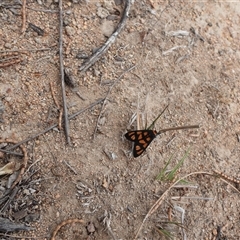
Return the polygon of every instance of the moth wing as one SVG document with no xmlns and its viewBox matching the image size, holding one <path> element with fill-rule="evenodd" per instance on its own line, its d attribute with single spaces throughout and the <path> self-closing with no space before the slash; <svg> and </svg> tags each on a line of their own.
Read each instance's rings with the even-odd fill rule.
<svg viewBox="0 0 240 240">
<path fill-rule="evenodd" d="M 133 151 L 133 155 L 135 158 L 140 156 L 146 149 L 152 141 L 153 139 L 150 140 L 150 141 L 143 144 L 138 143 L 134 143 Z"/>
<path fill-rule="evenodd" d="M 156 132 L 152 130 L 139 130 L 137 131 L 131 131 L 125 134 L 125 137 L 130 141 L 134 142 L 133 153 L 133 155 L 135 158 L 139 156 L 145 151 L 148 146 L 156 136 Z"/>
</svg>

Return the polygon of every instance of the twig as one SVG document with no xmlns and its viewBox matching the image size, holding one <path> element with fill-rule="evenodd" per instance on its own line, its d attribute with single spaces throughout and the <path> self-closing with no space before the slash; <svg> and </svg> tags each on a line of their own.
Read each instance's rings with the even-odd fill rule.
<svg viewBox="0 0 240 240">
<path fill-rule="evenodd" d="M 135 65 L 126 70 L 119 76 L 117 80 L 115 80 L 113 84 L 110 86 L 106 96 L 103 101 L 103 103 L 98 117 L 94 131 L 93 135 L 93 139 L 95 139 L 95 136 L 98 128 L 98 124 L 101 117 L 102 113 L 107 101 L 107 99 L 111 92 L 113 88 L 122 78 L 127 72 L 129 72 L 137 66 Z"/>
<path fill-rule="evenodd" d="M 106 211 L 105 209 L 104 217 L 103 222 L 102 220 L 104 226 L 106 226 L 106 228 L 114 240 L 116 240 L 116 239 L 115 235 L 114 235 L 110 225 L 111 223 L 111 213 Z"/>
<path fill-rule="evenodd" d="M 233 177 L 231 177 L 222 172 L 216 170 L 212 170 L 215 171 L 213 172 L 219 175 L 221 177 L 227 180 L 237 184 L 240 184 L 240 180 L 237 179 Z"/>
<path fill-rule="evenodd" d="M 47 239 L 47 236 L 43 236 L 33 237 L 29 237 L 23 236 L 25 237 L 21 236 L 13 235 L 10 234 L 0 233 L 0 236 L 9 237 L 13 238 L 14 240 L 14 238 L 19 239 L 31 239 L 29 240 L 38 239 Z"/>
<path fill-rule="evenodd" d="M 63 111 L 61 108 L 59 114 L 58 127 L 60 131 L 62 128 L 62 119 Z"/>
<path fill-rule="evenodd" d="M 5 153 L 14 155 L 22 157 L 24 156 L 20 153 L 15 152 L 6 150 L 1 148 L 0 147 L 0 152 L 4 152 Z"/>
<path fill-rule="evenodd" d="M 162 52 L 163 57 L 164 56 L 169 54 L 176 50 L 180 49 L 181 48 L 185 48 L 188 46 L 182 45 L 173 47 L 170 49 L 166 51 Z"/>
<path fill-rule="evenodd" d="M 57 234 L 57 233 L 60 229 L 62 227 L 68 224 L 78 223 L 82 223 L 83 225 L 84 221 L 80 219 L 69 219 L 64 221 L 58 225 L 57 226 L 53 233 L 51 239 L 49 240 L 55 240 L 55 238 Z"/>
<path fill-rule="evenodd" d="M 148 212 L 142 222 L 142 223 L 139 228 L 134 238 L 134 240 L 136 240 L 145 222 L 150 216 L 151 215 L 158 209 L 162 202 L 169 192 L 175 185 L 183 180 L 188 177 L 194 175 L 202 174 L 207 175 L 213 176 L 213 174 L 206 172 L 194 172 L 187 175 L 186 175 L 180 179 L 179 179 L 170 186 L 161 196 L 153 205 Z"/>
<path fill-rule="evenodd" d="M 31 23 L 29 23 L 28 26 L 40 36 L 44 36 L 44 30 L 37 26 Z"/>
<path fill-rule="evenodd" d="M 201 200 L 206 200 L 207 201 L 214 200 L 214 198 L 208 197 L 201 197 L 195 196 L 197 197 L 194 196 L 190 197 L 192 196 L 187 197 L 183 196 L 172 196 L 171 199 L 174 200 L 178 200 L 179 202 L 180 198 L 182 201 L 182 199 L 186 199 Z"/>
<path fill-rule="evenodd" d="M 61 130 L 62 126 L 62 120 L 63 110 L 61 109 L 59 104 L 54 93 L 53 88 L 52 82 L 50 82 L 50 88 L 51 92 L 54 102 L 57 107 L 59 111 L 58 126 L 59 130 Z"/>
<path fill-rule="evenodd" d="M 66 161 L 65 160 L 63 161 L 67 166 L 68 168 L 69 166 L 70 170 L 72 170 L 76 176 L 77 174 L 77 173 L 73 167 Z"/>
<path fill-rule="evenodd" d="M 69 129 L 68 113 L 66 101 L 65 85 L 64 78 L 64 74 L 63 55 L 63 20 L 62 13 L 63 15 L 62 6 L 62 0 L 59 0 L 59 52 L 60 70 L 61 79 L 62 95 L 63 106 L 64 118 L 64 126 L 66 137 L 67 143 L 70 144 Z"/>
<path fill-rule="evenodd" d="M 18 63 L 22 61 L 21 59 L 16 59 L 8 62 L 0 63 L 0 68 L 2 68 L 10 66 Z"/>
<path fill-rule="evenodd" d="M 87 100 L 85 98 L 81 96 L 79 92 L 76 92 L 77 96 L 84 101 Z"/>
<path fill-rule="evenodd" d="M 13 52 L 21 52 L 34 51 L 32 52 L 41 51 L 47 51 L 53 49 L 51 48 L 41 48 L 39 49 L 18 49 L 6 50 L 0 51 L 0 53 Z M 56 45 L 54 44 L 52 47 L 53 47 Z"/>
<path fill-rule="evenodd" d="M 40 158 L 39 159 L 32 163 L 25 172 L 26 175 L 27 171 L 28 173 L 30 169 L 39 162 L 43 160 L 44 159 Z"/>
<path fill-rule="evenodd" d="M 83 63 L 79 70 L 81 71 L 85 71 L 90 67 L 97 61 L 99 60 L 101 56 L 105 53 L 116 39 L 118 35 L 119 35 L 125 24 L 130 10 L 131 4 L 131 0 L 126 0 L 125 2 L 125 6 L 123 14 L 121 19 L 116 29 L 103 46 L 96 51 L 85 63 Z"/>
<path fill-rule="evenodd" d="M 7 149 L 8 151 L 14 149 L 22 144 L 32 140 L 38 137 L 39 136 L 44 134 L 49 131 L 58 126 L 58 122 L 57 124 L 55 124 L 36 134 L 31 137 L 27 138 L 16 144 L 12 146 Z M 86 107 L 81 110 L 80 110 L 77 112 L 69 116 L 68 119 L 70 120 L 74 118 L 80 114 L 91 108 L 100 103 L 105 99 L 100 99 Z"/>
<path fill-rule="evenodd" d="M 29 231 L 29 230 L 33 230 L 33 228 L 26 226 L 23 224 L 16 223 L 11 221 L 8 219 L 0 217 L 0 231 L 3 232 L 10 232 L 22 230 Z"/>
<path fill-rule="evenodd" d="M 18 192 L 19 188 L 17 187 L 12 190 L 13 189 L 7 189 L 7 190 L 3 196 L 2 198 L 1 196 L 1 202 L 2 204 L 5 200 L 5 203 L 1 209 L 1 211 L 0 209 L 1 213 L 4 213 L 6 211 L 10 204 L 13 200 Z"/>
<path fill-rule="evenodd" d="M 50 90 L 55 104 L 60 111 L 60 106 L 58 102 L 54 93 L 53 88 L 52 82 L 48 83 L 50 84 Z"/>
<path fill-rule="evenodd" d="M 22 27 L 21 32 L 24 33 L 26 29 L 26 0 L 22 0 Z"/>
</svg>

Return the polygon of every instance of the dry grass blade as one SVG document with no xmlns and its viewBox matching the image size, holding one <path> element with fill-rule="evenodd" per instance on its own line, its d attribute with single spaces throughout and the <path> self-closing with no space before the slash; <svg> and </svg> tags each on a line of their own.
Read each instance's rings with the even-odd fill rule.
<svg viewBox="0 0 240 240">
<path fill-rule="evenodd" d="M 188 177 L 195 175 L 199 175 L 199 174 L 203 175 L 207 175 L 214 176 L 212 173 L 206 172 L 195 172 L 188 174 L 174 182 L 161 196 L 153 205 L 148 212 L 144 218 L 142 223 L 138 229 L 136 234 L 134 238 L 134 240 L 136 240 L 143 226 L 146 221 L 159 207 L 164 199 L 172 188 L 178 184 L 178 183 L 182 181 Z M 228 183 L 231 186 L 240 193 L 237 189 L 230 184 Z M 223 180 L 226 182 L 228 182 L 224 180 L 225 179 L 221 179 Z"/>
<path fill-rule="evenodd" d="M 155 227 L 155 228 L 158 233 L 166 238 L 170 239 L 174 239 L 174 237 L 170 232 L 165 229 L 162 229 L 161 227 L 161 229 L 157 227 Z"/>
</svg>

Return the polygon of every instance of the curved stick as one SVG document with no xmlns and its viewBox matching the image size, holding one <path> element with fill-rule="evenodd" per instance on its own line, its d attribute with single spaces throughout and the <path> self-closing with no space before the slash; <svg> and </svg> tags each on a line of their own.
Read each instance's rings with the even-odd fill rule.
<svg viewBox="0 0 240 240">
<path fill-rule="evenodd" d="M 121 19 L 116 29 L 103 46 L 96 51 L 85 63 L 83 63 L 79 70 L 81 71 L 85 71 L 90 67 L 97 61 L 100 59 L 100 58 L 108 49 L 116 39 L 119 34 L 123 28 L 126 22 L 130 9 L 131 4 L 131 0 L 126 0 L 124 11 Z"/>
<path fill-rule="evenodd" d="M 60 229 L 62 227 L 65 225 L 74 223 L 78 222 L 79 223 L 84 223 L 84 221 L 80 219 L 69 219 L 67 220 L 66 220 L 62 222 L 58 225 L 57 226 L 53 233 L 51 239 L 49 240 L 55 240 L 55 238 L 57 234 L 57 233 Z"/>
</svg>

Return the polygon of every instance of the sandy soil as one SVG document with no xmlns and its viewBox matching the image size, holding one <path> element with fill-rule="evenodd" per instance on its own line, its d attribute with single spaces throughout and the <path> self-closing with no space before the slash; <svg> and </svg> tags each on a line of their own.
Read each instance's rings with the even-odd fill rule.
<svg viewBox="0 0 240 240">
<path fill-rule="evenodd" d="M 69 71 L 74 80 L 75 88 L 66 87 L 66 95 L 69 114 L 74 113 L 101 98 L 105 98 L 110 87 L 117 80 L 102 110 L 100 103 L 70 121 L 70 147 L 66 144 L 64 130 L 57 127 L 25 145 L 28 155 L 28 164 L 14 199 L 4 211 L 1 204 L 1 215 L 17 222 L 28 224 L 36 230 L 12 233 L 22 239 L 49 239 L 57 225 L 66 219 L 82 219 L 84 223 L 69 224 L 61 228 L 55 239 L 133 239 L 150 208 L 176 180 L 195 172 L 208 172 L 214 175 L 195 174 L 171 189 L 158 208 L 144 223 L 136 239 L 164 239 L 159 229 L 167 230 L 174 239 L 240 239 L 239 220 L 239 192 L 230 185 L 236 186 L 233 181 L 224 182 L 215 176 L 213 171 L 219 171 L 238 180 L 240 163 L 240 112 L 239 103 L 240 97 L 239 68 L 240 46 L 240 3 L 217 1 L 152 1 L 134 1 L 125 28 L 106 54 L 86 72 L 80 72 L 79 68 L 83 62 L 82 56 L 88 56 L 104 43 L 117 25 L 124 7 L 111 1 L 85 2 L 76 0 L 63 2 L 64 17 L 64 65 Z M 27 30 L 21 34 L 22 21 L 21 7 L 17 2 L 3 0 L 0 4 L 0 63 L 18 59 L 18 63 L 0 69 L 0 139 L 11 138 L 18 142 L 31 136 L 58 122 L 59 110 L 53 98 L 50 82 L 58 104 L 62 106 L 58 47 L 59 33 L 58 2 L 51 0 L 27 0 Z M 134 114 L 139 113 L 142 127 L 151 123 L 168 103 L 168 109 L 155 124 L 156 130 L 169 127 L 200 124 L 200 128 L 196 129 L 166 132 L 157 137 L 139 158 L 131 158 L 131 143 L 124 138 L 127 129 L 137 128 L 136 121 L 130 122 Z M 173 181 L 159 181 L 155 179 L 171 157 L 173 156 L 167 170 L 173 169 L 188 150 L 189 152 Z M 20 157 L 2 155 L 2 167 L 8 161 L 21 161 Z M 1 194 L 5 194 L 8 175 L 1 178 Z M 43 37 L 30 27 L 29 22 L 45 31 Z M 93 138 L 99 114 L 98 130 Z M 4 236 L 0 239 L 16 239 L 12 236 Z M 131 66 L 136 67 L 126 73 Z M 117 79 L 124 73 L 123 79 Z"/>
</svg>

